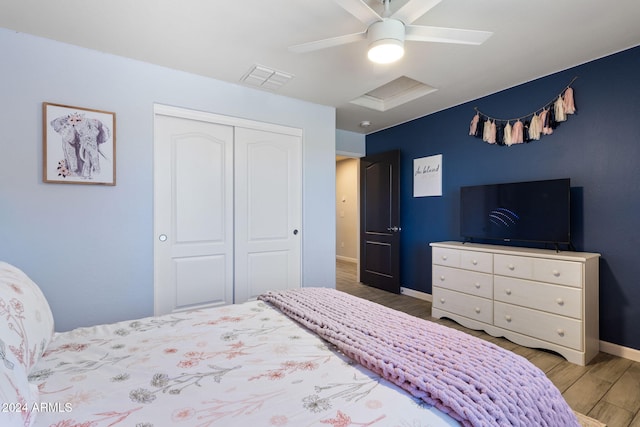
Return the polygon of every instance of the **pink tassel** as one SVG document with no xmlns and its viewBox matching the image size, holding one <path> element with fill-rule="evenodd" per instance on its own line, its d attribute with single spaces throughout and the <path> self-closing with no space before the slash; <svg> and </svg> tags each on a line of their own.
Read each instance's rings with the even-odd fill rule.
<svg viewBox="0 0 640 427">
<path fill-rule="evenodd" d="M 562 122 L 567 120 L 567 119 L 564 107 L 564 102 L 561 96 L 559 95 L 554 105 L 555 119 L 558 122 Z"/>
<path fill-rule="evenodd" d="M 512 144 L 514 144 L 523 143 L 524 137 L 523 133 L 524 129 L 524 127 L 523 123 L 519 120 L 513 125 L 512 130 L 512 135 L 511 133 L 512 139 Z"/>
<path fill-rule="evenodd" d="M 479 113 L 476 113 L 471 122 L 470 121 L 469 135 L 474 136 L 476 135 L 478 123 L 480 119 L 480 117 Z"/>
<path fill-rule="evenodd" d="M 573 89 L 570 87 L 565 90 L 563 98 L 564 109 L 566 114 L 574 114 L 576 110 L 574 98 L 574 94 Z"/>
</svg>

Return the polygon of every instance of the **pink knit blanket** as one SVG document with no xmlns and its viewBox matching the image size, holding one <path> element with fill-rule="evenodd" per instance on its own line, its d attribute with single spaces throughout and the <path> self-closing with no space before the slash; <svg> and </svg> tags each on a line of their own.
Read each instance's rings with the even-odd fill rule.
<svg viewBox="0 0 640 427">
<path fill-rule="evenodd" d="M 466 426 L 546 426 L 579 427 L 578 421 L 559 391 L 542 371 L 520 356 L 491 343 L 454 329 L 421 319 L 333 289 L 321 288 L 302 288 L 293 290 L 267 292 L 259 297 L 340 349 L 344 354 L 420 399 L 446 413 Z"/>
</svg>

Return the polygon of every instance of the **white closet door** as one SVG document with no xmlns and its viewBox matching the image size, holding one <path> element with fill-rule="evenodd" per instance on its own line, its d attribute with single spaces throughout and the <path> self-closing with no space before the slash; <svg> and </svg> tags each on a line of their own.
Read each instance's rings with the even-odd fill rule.
<svg viewBox="0 0 640 427">
<path fill-rule="evenodd" d="M 185 117 L 173 117 L 156 113 L 154 125 L 154 228 L 155 233 L 154 258 L 155 314 L 159 315 L 194 308 L 230 304 L 233 300 L 233 127 Z"/>
<path fill-rule="evenodd" d="M 260 130 L 237 127 L 235 135 L 235 302 L 238 303 L 253 299 L 266 290 L 296 288 L 301 285 L 301 197 L 302 193 L 301 148 L 301 136 L 266 130 Z"/>
</svg>

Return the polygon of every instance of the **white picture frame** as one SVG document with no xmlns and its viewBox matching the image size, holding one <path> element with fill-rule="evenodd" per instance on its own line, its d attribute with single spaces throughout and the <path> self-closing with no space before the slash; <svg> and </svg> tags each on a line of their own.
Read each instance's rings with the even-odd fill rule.
<svg viewBox="0 0 640 427">
<path fill-rule="evenodd" d="M 413 169 L 414 179 L 414 189 L 413 196 L 416 197 L 442 196 L 442 164 L 443 158 L 442 154 L 414 159 Z"/>
</svg>

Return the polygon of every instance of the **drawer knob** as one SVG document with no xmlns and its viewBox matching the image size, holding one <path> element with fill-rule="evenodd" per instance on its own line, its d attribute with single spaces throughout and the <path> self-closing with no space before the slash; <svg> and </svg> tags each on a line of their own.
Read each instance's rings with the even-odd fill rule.
<svg viewBox="0 0 640 427">
<path fill-rule="evenodd" d="M 558 270 L 554 269 L 552 272 L 553 276 L 558 277 L 560 276 L 560 272 Z"/>
<path fill-rule="evenodd" d="M 474 285 L 476 289 L 480 289 L 481 286 L 479 282 L 476 282 Z"/>
<path fill-rule="evenodd" d="M 472 259 L 472 264 L 475 265 L 479 264 L 478 263 L 478 261 L 474 259 L 473 261 Z"/>
<path fill-rule="evenodd" d="M 446 261 L 448 258 L 446 255 L 442 255 L 441 259 Z"/>
<path fill-rule="evenodd" d="M 505 319 L 507 322 L 511 322 L 512 318 L 510 315 L 505 315 Z"/>
<path fill-rule="evenodd" d="M 558 330 L 557 328 L 557 334 L 562 337 L 566 334 L 565 333 L 564 329 L 559 328 Z"/>
<path fill-rule="evenodd" d="M 508 267 L 508 269 L 512 271 L 515 270 L 515 266 L 513 264 L 509 264 Z"/>
<path fill-rule="evenodd" d="M 443 275 L 441 275 L 440 278 L 441 281 L 444 281 L 445 280 L 445 276 Z"/>
<path fill-rule="evenodd" d="M 441 298 L 440 301 L 441 304 L 444 304 L 445 303 L 445 299 L 443 298 Z"/>
<path fill-rule="evenodd" d="M 506 289 L 505 292 L 507 295 L 511 295 L 512 292 L 511 289 Z"/>
<path fill-rule="evenodd" d="M 475 307 L 475 311 L 478 315 L 481 311 L 482 310 L 478 307 Z"/>
<path fill-rule="evenodd" d="M 563 306 L 564 304 L 564 300 L 561 298 L 557 298 L 556 301 L 558 305 Z"/>
</svg>

